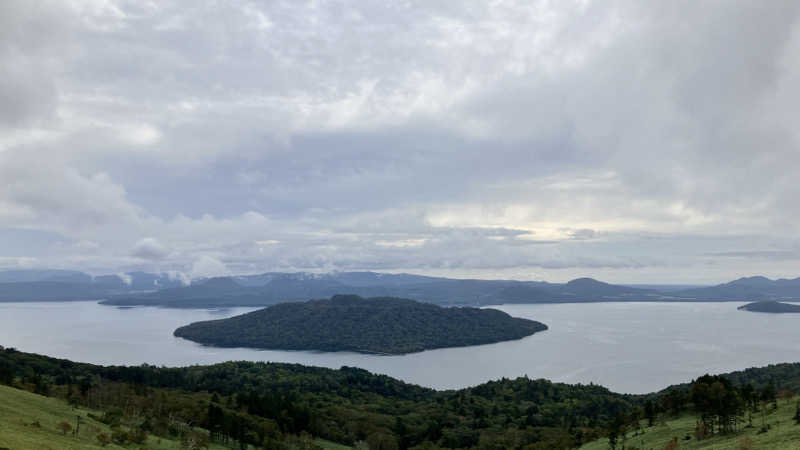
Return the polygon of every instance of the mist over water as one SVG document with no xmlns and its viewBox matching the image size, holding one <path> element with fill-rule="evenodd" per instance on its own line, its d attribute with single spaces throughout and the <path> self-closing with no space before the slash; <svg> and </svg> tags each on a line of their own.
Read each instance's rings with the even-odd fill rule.
<svg viewBox="0 0 800 450">
<path fill-rule="evenodd" d="M 480 346 L 434 350 L 402 356 L 377 356 L 344 352 L 330 353 L 217 348 L 204 346 L 171 336 L 175 328 L 195 321 L 224 318 L 251 311 L 258 308 L 235 308 L 219 310 L 177 309 L 142 307 L 124 309 L 100 305 L 94 302 L 68 303 L 0 303 L 0 345 L 61 358 L 107 365 L 136 365 L 143 364 L 179 366 L 237 360 L 285 362 L 336 368 L 346 365 L 392 376 L 409 382 L 439 389 L 460 388 L 503 377 L 526 376 L 570 383 L 597 383 L 618 392 L 643 393 L 659 390 L 671 384 L 686 382 L 707 372 L 718 373 L 782 362 L 800 361 L 800 314 L 761 314 L 736 310 L 743 303 L 603 303 L 547 305 L 505 305 L 496 307 L 514 316 L 534 319 L 549 325 L 549 330 L 520 340 Z"/>
</svg>

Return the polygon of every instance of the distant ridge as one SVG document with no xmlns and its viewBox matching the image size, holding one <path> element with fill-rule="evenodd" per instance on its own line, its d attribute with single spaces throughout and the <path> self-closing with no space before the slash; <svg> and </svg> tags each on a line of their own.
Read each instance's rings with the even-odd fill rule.
<svg viewBox="0 0 800 450">
<path fill-rule="evenodd" d="M 154 274 L 142 272 L 93 276 L 82 272 L 62 270 L 8 270 L 0 272 L 0 301 L 6 302 L 25 301 L 69 301 L 102 299 L 124 294 L 139 294 L 166 288 L 183 286 L 182 281 L 164 274 Z"/>
<path fill-rule="evenodd" d="M 545 303 L 613 301 L 652 301 L 662 298 L 662 294 L 651 290 L 609 284 L 583 277 L 564 284 L 502 280 L 452 279 L 403 274 L 383 274 L 368 272 L 335 272 L 330 274 L 284 273 L 269 273 L 260 275 L 216 278 L 196 282 L 189 286 L 133 296 L 121 296 L 103 301 L 104 304 L 122 306 L 153 305 L 183 308 L 202 307 L 265 306 L 288 301 L 303 301 L 315 298 L 325 298 L 341 294 L 350 294 L 365 297 L 389 297 L 408 298 L 424 302 L 445 305 L 479 306 L 508 303 Z"/>
<path fill-rule="evenodd" d="M 442 305 L 492 305 L 508 303 L 558 303 L 624 301 L 721 301 L 800 300 L 800 278 L 772 280 L 762 276 L 746 277 L 715 286 L 691 287 L 650 285 L 630 286 L 611 284 L 589 278 L 580 278 L 564 283 L 551 283 L 539 281 L 456 279 L 409 274 L 388 274 L 372 272 L 293 273 L 271 272 L 261 274 L 199 279 L 186 286 L 181 279 L 163 274 L 136 272 L 118 275 L 114 274 L 93 277 L 83 272 L 51 270 L 0 271 L 0 301 L 44 301 L 102 300 L 104 304 L 124 306 L 144 305 L 189 308 L 248 306 L 265 306 L 288 301 L 303 301 L 316 298 L 327 298 L 339 294 L 352 294 L 364 297 L 400 297 Z"/>
<path fill-rule="evenodd" d="M 763 276 L 742 277 L 736 280 L 715 286 L 683 290 L 673 293 L 676 297 L 704 300 L 749 301 L 756 300 L 800 300 L 800 278 L 772 280 Z"/>
</svg>

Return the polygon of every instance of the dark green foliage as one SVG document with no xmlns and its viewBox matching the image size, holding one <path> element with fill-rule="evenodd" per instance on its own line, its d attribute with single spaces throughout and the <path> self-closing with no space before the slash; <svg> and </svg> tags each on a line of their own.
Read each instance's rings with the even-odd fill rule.
<svg viewBox="0 0 800 450">
<path fill-rule="evenodd" d="M 647 426 L 651 428 L 654 424 L 656 415 L 655 403 L 651 400 L 647 400 L 644 405 L 644 415 L 647 420 Z"/>
<path fill-rule="evenodd" d="M 569 385 L 525 378 L 497 380 L 467 389 L 438 392 L 351 367 L 335 370 L 288 364 L 237 362 L 180 368 L 139 367 L 107 367 L 78 363 L 5 349 L 0 351 L 0 367 L 5 367 L 14 385 L 31 391 L 46 384 L 50 395 L 66 397 L 70 391 L 78 403 L 104 411 L 98 419 L 120 427 L 115 436 L 106 436 L 107 440 L 137 442 L 148 434 L 176 437 L 187 442 L 215 441 L 236 449 L 245 444 L 262 448 L 284 448 L 288 445 L 313 444 L 308 434 L 351 445 L 361 441 L 383 448 L 479 448 L 484 449 L 573 448 L 609 432 L 620 449 L 641 416 L 656 421 L 658 415 L 690 410 L 697 412 L 702 436 L 733 431 L 744 422 L 745 413 L 756 410 L 764 414 L 778 391 L 800 384 L 800 364 L 781 364 L 719 376 L 702 376 L 692 384 L 674 386 L 658 394 L 635 396 L 615 394 L 597 385 Z"/>
<path fill-rule="evenodd" d="M 32 388 L 30 384 L 20 384 L 28 372 L 37 372 L 44 380 L 71 382 L 77 395 L 80 380 L 91 380 L 84 396 L 79 394 L 81 403 L 104 411 L 102 419 L 114 424 L 119 422 L 127 432 L 120 431 L 114 438 L 134 441 L 138 427 L 155 435 L 166 435 L 189 439 L 199 438 L 188 423 L 206 428 L 209 439 L 232 446 L 245 443 L 263 448 L 281 448 L 281 443 L 303 441 L 292 437 L 304 432 L 348 445 L 363 441 L 382 448 L 450 448 L 477 446 L 484 448 L 520 449 L 532 443 L 547 448 L 570 448 L 598 437 L 610 418 L 632 412 L 633 397 L 612 393 L 600 386 L 568 385 L 524 378 L 494 381 L 467 389 L 439 392 L 353 368 L 335 370 L 288 364 L 237 362 L 181 368 L 135 367 L 104 367 L 61 360 L 9 350 L 0 351 L 0 360 L 13 370 L 16 385 Z M 53 384 L 53 395 L 66 395 L 68 386 Z"/>
<path fill-rule="evenodd" d="M 744 412 L 745 404 L 739 390 L 727 379 L 721 376 L 715 376 L 705 375 L 694 382 L 691 389 L 691 396 L 694 407 L 705 427 L 712 434 L 716 431 L 723 434 L 735 431 L 740 419 Z"/>
<path fill-rule="evenodd" d="M 546 329 L 545 325 L 528 319 L 514 318 L 499 310 L 470 308 L 446 308 L 403 299 L 386 297 L 365 299 L 357 296 L 336 295 L 330 299 L 281 304 L 232 318 L 194 323 L 177 329 L 174 335 L 202 343 L 228 347 L 249 347 L 292 350 L 349 351 L 374 353 L 401 354 L 436 348 L 484 344 L 521 338 Z"/>
</svg>

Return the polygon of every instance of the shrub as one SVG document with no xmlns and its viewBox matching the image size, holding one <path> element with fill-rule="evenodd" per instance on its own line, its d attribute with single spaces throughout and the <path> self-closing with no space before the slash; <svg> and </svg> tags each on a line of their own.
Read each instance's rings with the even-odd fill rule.
<svg viewBox="0 0 800 450">
<path fill-rule="evenodd" d="M 110 443 L 111 443 L 111 439 L 107 433 L 102 432 L 98 434 L 96 438 L 100 445 L 104 447 Z"/>
<path fill-rule="evenodd" d="M 71 424 L 66 421 L 62 420 L 62 421 L 58 423 L 56 427 L 65 435 L 72 430 L 72 428 Z"/>
<path fill-rule="evenodd" d="M 142 444 L 146 442 L 148 436 L 146 431 L 141 428 L 136 428 L 131 430 L 128 435 L 128 439 L 133 443 L 138 444 Z"/>
<path fill-rule="evenodd" d="M 112 430 L 111 439 L 114 443 L 121 445 L 126 444 L 129 440 L 129 433 L 118 428 Z"/>
</svg>

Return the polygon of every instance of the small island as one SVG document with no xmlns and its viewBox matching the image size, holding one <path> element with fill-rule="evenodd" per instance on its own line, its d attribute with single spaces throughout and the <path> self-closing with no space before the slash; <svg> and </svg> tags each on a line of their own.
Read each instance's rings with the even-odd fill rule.
<svg viewBox="0 0 800 450">
<path fill-rule="evenodd" d="M 282 350 L 348 351 L 364 353 L 391 354 L 404 354 L 439 348 L 478 345 L 519 339 L 547 329 L 547 325 L 531 320 L 513 317 L 499 310 L 467 307 L 442 307 L 410 300 L 390 297 L 364 298 L 353 295 L 337 295 L 328 299 L 283 303 L 249 313 L 225 319 L 197 322 L 176 329 L 173 335 L 203 344 L 224 347 L 245 347 Z"/>
<path fill-rule="evenodd" d="M 784 303 L 776 301 L 757 301 L 739 307 L 736 309 L 754 312 L 773 313 L 800 313 L 800 305 L 794 304 Z"/>
</svg>

